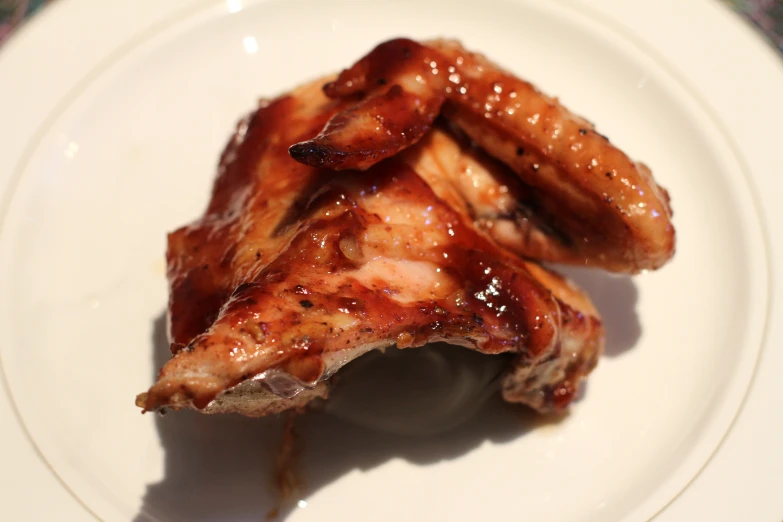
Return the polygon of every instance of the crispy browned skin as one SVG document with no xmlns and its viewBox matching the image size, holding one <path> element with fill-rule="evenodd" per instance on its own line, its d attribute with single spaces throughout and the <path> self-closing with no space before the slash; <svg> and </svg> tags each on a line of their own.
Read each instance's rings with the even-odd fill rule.
<svg viewBox="0 0 783 522">
<path fill-rule="evenodd" d="M 570 112 L 555 99 L 540 93 L 534 86 L 506 72 L 478 54 L 468 52 L 456 42 L 436 41 L 423 44 L 400 38 L 380 45 L 324 88 L 330 97 L 353 101 L 349 112 L 334 116 L 339 125 L 331 125 L 315 137 L 292 147 L 292 154 L 299 162 L 336 168 L 365 168 L 419 141 L 433 122 L 438 109 L 460 131 L 516 175 L 519 181 L 515 187 L 525 212 L 495 216 L 506 220 L 492 235 L 505 246 L 526 257 L 550 261 L 600 267 L 612 271 L 633 273 L 662 266 L 674 254 L 675 238 L 667 192 L 656 184 L 647 166 L 633 161 L 586 120 Z M 360 150 L 343 146 L 355 141 L 363 144 Z M 411 100 L 407 112 L 401 109 L 402 99 Z M 394 92 L 395 104 L 382 102 Z M 394 125 L 395 118 L 406 124 Z M 535 213 L 535 224 L 528 219 Z"/>
<path fill-rule="evenodd" d="M 362 101 L 331 119 L 317 138 L 296 144 L 290 148 L 291 156 L 313 166 L 337 170 L 354 169 L 363 170 L 417 142 L 430 127 L 440 109 L 442 97 L 423 97 L 402 89 L 399 85 L 394 85 L 383 93 Z"/>
<path fill-rule="evenodd" d="M 439 341 L 465 346 L 487 354 L 510 353 L 517 355 L 504 378 L 503 393 L 507 400 L 524 403 L 543 412 L 562 409 L 571 401 L 579 381 L 594 367 L 604 339 L 601 322 L 586 296 L 555 275 L 509 254 L 475 228 L 470 217 L 437 196 L 413 169 L 416 165 L 397 157 L 378 163 L 367 170 L 335 173 L 296 162 L 288 155 L 289 146 L 317 133 L 330 118 L 353 105 L 354 101 L 330 100 L 321 93 L 319 81 L 262 106 L 242 124 L 223 155 L 210 206 L 202 219 L 169 235 L 170 327 L 174 357 L 161 371 L 157 382 L 137 402 L 147 410 L 187 407 L 261 415 L 304 404 L 312 398 L 326 395 L 325 380 L 342 365 L 367 351 L 394 344 L 405 349 Z"/>
</svg>

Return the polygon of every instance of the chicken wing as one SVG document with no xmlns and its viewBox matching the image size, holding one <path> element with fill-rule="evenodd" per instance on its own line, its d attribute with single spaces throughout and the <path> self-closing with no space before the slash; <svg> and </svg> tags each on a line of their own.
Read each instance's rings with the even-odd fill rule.
<svg viewBox="0 0 783 522">
<path fill-rule="evenodd" d="M 433 341 L 469 347 L 487 355 L 514 354 L 503 380 L 503 397 L 544 412 L 563 409 L 572 399 L 578 383 L 595 365 L 603 344 L 603 325 L 588 298 L 565 280 L 506 251 L 475 227 L 471 218 L 440 198 L 403 158 L 389 158 L 360 171 L 335 172 L 293 161 L 287 152 L 290 146 L 314 135 L 336 117 L 355 107 L 355 100 L 326 98 L 318 81 L 263 105 L 241 123 L 222 157 L 212 199 L 203 218 L 169 235 L 168 274 L 170 283 L 169 324 L 173 355 L 150 390 L 136 399 L 145 410 L 196 408 L 205 412 L 236 411 L 248 415 L 262 415 L 304 405 L 313 398 L 327 396 L 330 377 L 345 364 L 367 352 L 395 344 L 401 348 L 420 347 Z"/>
<path fill-rule="evenodd" d="M 493 235 L 521 256 L 549 261 L 594 266 L 617 272 L 633 273 L 662 266 L 674 254 L 675 236 L 668 193 L 656 183 L 645 164 L 634 162 L 585 119 L 570 112 L 555 99 L 540 93 L 533 85 L 508 73 L 481 56 L 467 51 L 454 41 L 435 41 L 424 44 L 399 38 L 382 44 L 323 88 L 329 97 L 354 101 L 348 111 L 337 114 L 321 133 L 291 147 L 291 155 L 301 163 L 338 169 L 364 169 L 420 141 L 439 114 L 517 177 L 519 190 L 526 195 L 521 208 L 533 208 L 538 219 L 531 230 L 529 219 L 520 228 L 518 220 L 507 220 Z"/>
</svg>

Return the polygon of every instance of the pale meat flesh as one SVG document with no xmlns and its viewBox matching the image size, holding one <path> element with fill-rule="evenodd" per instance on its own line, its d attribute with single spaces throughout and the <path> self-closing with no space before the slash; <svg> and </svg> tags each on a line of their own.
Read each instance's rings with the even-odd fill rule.
<svg viewBox="0 0 783 522">
<path fill-rule="evenodd" d="M 336 115 L 317 136 L 292 146 L 291 153 L 299 162 L 336 169 L 364 169 L 417 143 L 424 137 L 440 115 L 519 179 L 517 189 L 537 218 L 532 222 L 507 213 L 501 221 L 486 220 L 485 225 L 501 225 L 492 236 L 519 255 L 539 260 L 600 267 L 611 271 L 631 273 L 662 267 L 674 254 L 675 236 L 668 193 L 656 183 L 646 165 L 632 160 L 583 118 L 572 113 L 555 99 L 543 94 L 531 84 L 508 73 L 481 56 L 470 52 L 454 41 L 435 41 L 424 44 L 401 38 L 381 44 L 324 88 L 329 97 L 351 101 L 349 109 Z"/>
<path fill-rule="evenodd" d="M 594 367 L 603 345 L 603 325 L 588 298 L 564 279 L 505 250 L 474 225 L 474 218 L 455 200 L 433 188 L 438 179 L 418 175 L 415 157 L 399 157 L 365 166 L 367 170 L 336 172 L 292 160 L 288 148 L 317 134 L 334 117 L 355 107 L 356 100 L 330 99 L 321 93 L 321 80 L 263 105 L 242 122 L 223 155 L 209 208 L 201 219 L 170 234 L 167 257 L 170 287 L 169 326 L 173 355 L 150 390 L 136 400 L 146 410 L 194 408 L 207 412 L 232 411 L 258 416 L 304 405 L 313 398 L 327 396 L 330 377 L 343 365 L 368 351 L 396 344 L 400 348 L 416 348 L 435 341 L 464 346 L 489 355 L 513 354 L 501 385 L 504 398 L 544 412 L 562 410 L 572 400 L 581 379 Z"/>
</svg>

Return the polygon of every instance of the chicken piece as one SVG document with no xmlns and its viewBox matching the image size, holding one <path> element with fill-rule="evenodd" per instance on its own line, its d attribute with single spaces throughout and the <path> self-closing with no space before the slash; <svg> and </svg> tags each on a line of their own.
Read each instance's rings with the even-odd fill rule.
<svg viewBox="0 0 783 522">
<path fill-rule="evenodd" d="M 594 367 L 603 345 L 603 326 L 588 298 L 560 277 L 508 253 L 473 227 L 472 219 L 445 202 L 402 160 L 394 157 L 362 171 L 332 172 L 293 161 L 287 148 L 322 129 L 328 120 L 354 103 L 325 97 L 318 81 L 263 105 L 241 124 L 222 157 L 212 197 L 204 218 L 169 235 L 168 274 L 170 283 L 169 326 L 173 355 L 150 390 L 136 399 L 144 410 L 195 408 L 207 413 L 233 411 L 249 415 L 263 415 L 301 406 L 316 397 L 327 397 L 329 378 L 345 364 L 369 351 L 396 344 L 400 348 L 420 347 L 433 341 L 465 346 L 485 354 L 513 354 L 503 381 L 503 397 L 545 412 L 563 410 L 572 399 L 579 381 Z"/>
<path fill-rule="evenodd" d="M 436 107 L 449 122 L 516 175 L 528 201 L 539 218 L 534 229 L 507 221 L 493 235 L 509 248 L 525 257 L 555 262 L 594 266 L 617 272 L 634 273 L 663 266 L 674 254 L 675 236 L 668 193 L 656 183 L 646 165 L 635 162 L 596 131 L 591 123 L 567 110 L 561 104 L 477 54 L 470 53 L 454 41 L 435 41 L 422 44 L 404 38 L 383 43 L 323 88 L 331 98 L 355 101 L 348 112 L 337 115 L 324 131 L 290 148 L 292 156 L 300 162 L 338 169 L 365 169 L 419 141 L 436 119 Z M 342 146 L 355 140 L 360 135 L 361 149 Z M 382 101 L 394 91 L 397 104 L 386 104 Z M 402 97 L 410 101 L 407 112 L 401 108 Z M 406 98 L 400 91 L 411 92 Z"/>
<path fill-rule="evenodd" d="M 434 126 L 419 143 L 400 153 L 400 157 L 427 182 L 436 194 L 458 211 L 470 216 L 477 227 L 500 244 L 515 252 L 520 243 L 547 246 L 561 245 L 567 239 L 552 227 L 539 207 L 540 199 L 513 174 L 505 165 L 491 157 L 468 140 L 460 137 L 440 126 Z M 549 238 L 559 238 L 555 242 Z"/>
<path fill-rule="evenodd" d="M 363 170 L 417 142 L 426 132 L 439 112 L 444 98 L 436 93 L 418 93 L 410 91 L 418 86 L 414 83 L 404 91 L 399 84 L 378 95 L 368 98 L 332 118 L 319 135 L 317 142 L 307 141 L 291 146 L 290 151 L 292 157 L 306 159 L 306 163 L 312 166 L 338 170 L 353 169 Z M 375 137 L 382 132 L 382 140 Z"/>
<path fill-rule="evenodd" d="M 439 113 L 446 94 L 441 78 L 432 75 L 430 65 L 443 58 L 440 52 L 410 40 L 400 39 L 381 44 L 349 69 L 344 70 L 337 79 L 324 85 L 324 92 L 332 99 L 358 100 L 346 110 L 335 115 L 318 135 L 310 139 L 293 145 L 290 149 L 291 156 L 301 162 L 313 166 L 338 170 L 355 169 L 365 170 L 376 163 L 394 155 L 419 141 L 429 129 Z"/>
</svg>

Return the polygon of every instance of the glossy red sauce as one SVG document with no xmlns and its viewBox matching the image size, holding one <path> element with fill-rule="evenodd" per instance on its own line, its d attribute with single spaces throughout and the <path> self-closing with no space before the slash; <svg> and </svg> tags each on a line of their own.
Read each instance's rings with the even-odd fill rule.
<svg viewBox="0 0 783 522">
<path fill-rule="evenodd" d="M 586 348 L 563 364 L 565 377 L 533 389 L 550 408 L 561 409 L 572 400 L 580 378 L 593 368 L 603 338 L 598 318 L 584 315 L 559 300 L 528 271 L 525 262 L 479 231 L 469 216 L 444 203 L 408 165 L 392 156 L 422 138 L 446 104 L 445 116 L 461 117 L 467 127 L 480 121 L 501 138 L 520 139 L 503 124 L 502 112 L 513 108 L 514 91 L 502 70 L 485 83 L 471 81 L 457 69 L 467 60 L 402 38 L 381 45 L 321 90 L 312 86 L 264 104 L 241 123 L 223 154 L 209 207 L 202 219 L 169 235 L 170 327 L 173 351 L 181 353 L 160 375 L 179 371 L 178 364 L 210 369 L 210 384 L 167 382 L 151 390 L 146 406 L 149 410 L 164 405 L 177 393 L 203 409 L 222 391 L 271 369 L 280 370 L 306 384 L 315 384 L 327 373 L 327 356 L 357 347 L 396 344 L 403 349 L 440 341 L 466 345 L 484 353 L 516 353 L 516 365 L 525 369 L 559 358 L 563 331 L 584 334 Z M 529 175 L 572 173 L 571 155 L 547 156 L 541 137 L 530 135 L 512 150 L 511 157 L 494 155 L 519 177 L 513 186 L 520 204 L 561 247 L 584 254 L 581 243 L 624 245 L 627 223 L 605 228 L 596 225 L 592 194 L 585 206 L 563 206 L 558 193 L 541 189 Z M 370 278 L 362 271 L 377 259 L 435 269 L 449 291 L 438 295 L 426 286 L 401 287 L 385 279 L 383 270 Z M 551 114 L 542 112 L 545 125 L 559 125 L 557 106 L 551 105 Z M 399 221 L 400 207 L 429 217 Z M 577 135 L 595 137 L 591 125 Z M 517 90 L 530 85 L 517 79 Z"/>
<path fill-rule="evenodd" d="M 487 353 L 520 352 L 532 361 L 554 353 L 559 316 L 558 306 L 551 294 L 529 275 L 522 262 L 483 237 L 461 216 L 437 198 L 429 187 L 406 165 L 393 159 L 376 164 L 366 173 L 351 171 L 336 173 L 303 165 L 288 157 L 287 148 L 304 134 L 315 132 L 340 106 L 327 101 L 302 131 L 292 134 L 288 130 L 296 119 L 296 102 L 284 97 L 258 109 L 248 120 L 244 135 L 233 140 L 222 157 L 220 172 L 205 218 L 170 235 L 168 257 L 171 288 L 171 331 L 175 348 L 195 352 L 207 350 L 225 360 L 236 343 L 216 335 L 204 335 L 215 323 L 226 324 L 255 338 L 269 363 L 304 382 L 316 382 L 326 369 L 320 355 L 369 343 L 396 342 L 401 346 L 419 346 L 434 340 L 459 340 Z M 422 290 L 422 300 L 400 303 L 382 279 L 365 286 L 350 276 L 368 260 L 362 257 L 362 235 L 369 225 L 383 225 L 387 216 L 365 210 L 363 201 L 379 195 L 429 209 L 433 217 L 430 226 L 448 231 L 448 241 L 430 249 L 412 250 L 408 260 L 432 263 L 458 283 L 459 288 L 446 298 L 433 300 Z M 342 314 L 359 319 L 359 327 L 345 329 L 331 326 L 327 317 Z M 186 393 L 198 407 L 205 407 L 216 395 L 189 388 Z M 252 376 L 238 373 L 225 383 L 227 388 Z M 165 402 L 165 397 L 150 398 L 150 405 Z"/>
</svg>

